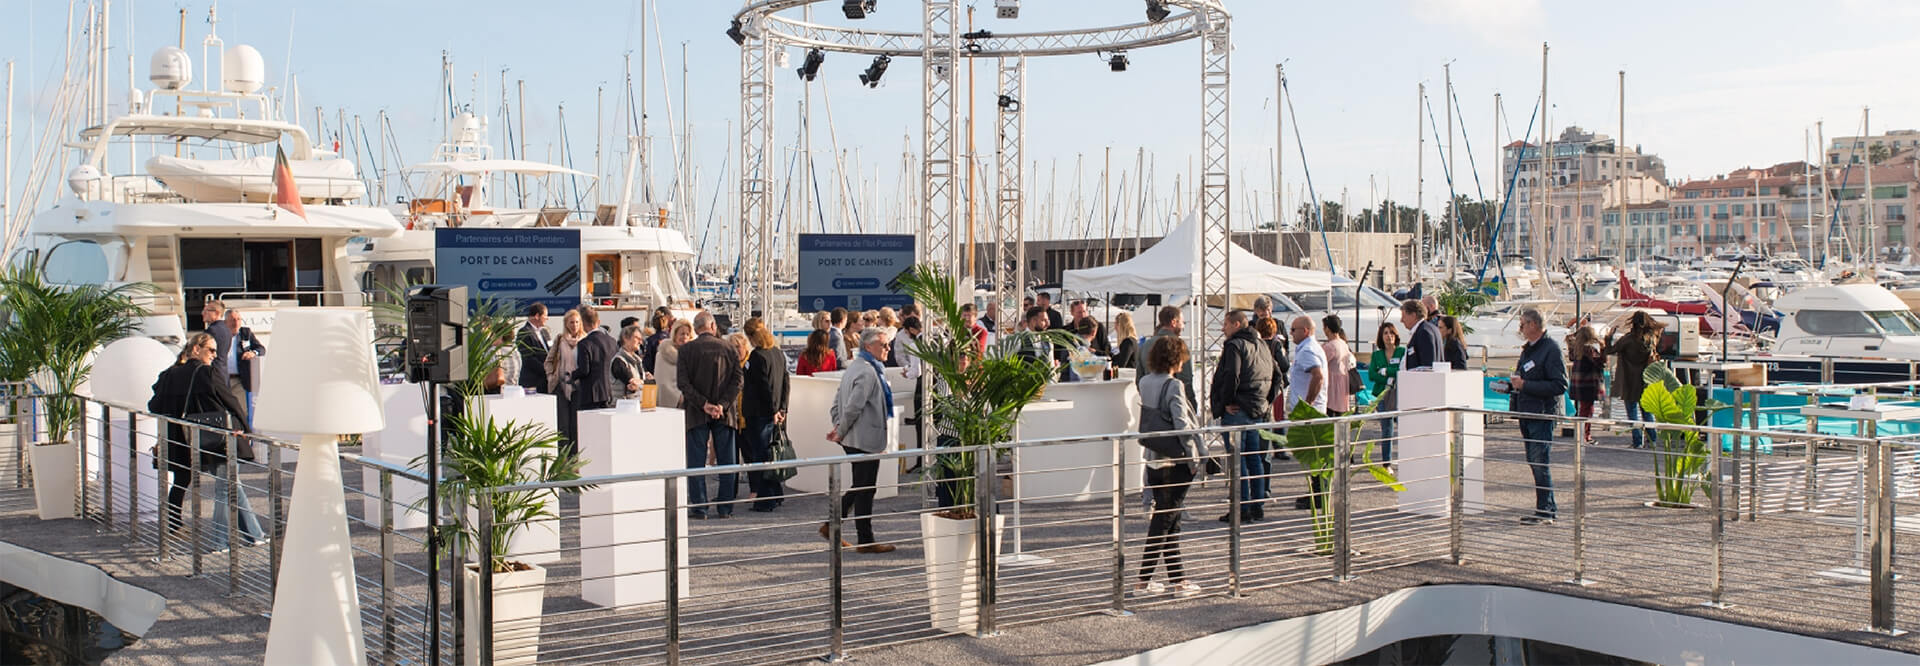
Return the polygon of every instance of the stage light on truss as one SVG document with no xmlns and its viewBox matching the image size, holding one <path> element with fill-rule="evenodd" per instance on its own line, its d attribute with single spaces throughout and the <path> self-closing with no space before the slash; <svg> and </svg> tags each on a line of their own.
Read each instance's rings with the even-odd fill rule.
<svg viewBox="0 0 1920 666">
<path fill-rule="evenodd" d="M 996 8 L 996 17 L 1002 19 L 1016 19 L 1019 15 L 1019 0 L 996 0 L 995 4 Z"/>
<path fill-rule="evenodd" d="M 845 0 L 843 3 L 843 12 L 847 19 L 862 19 L 875 10 L 876 0 Z"/>
<path fill-rule="evenodd" d="M 801 65 L 796 71 L 801 78 L 807 81 L 814 81 L 825 58 L 823 50 L 816 47 L 808 50 Z"/>
<path fill-rule="evenodd" d="M 736 45 L 744 45 L 746 36 L 742 28 L 742 22 L 738 19 L 734 19 L 730 21 L 730 26 L 725 33 Z"/>
<path fill-rule="evenodd" d="M 1116 51 L 1111 54 L 1108 60 L 1108 64 L 1112 72 L 1123 72 L 1127 70 L 1130 60 L 1124 51 Z"/>
<path fill-rule="evenodd" d="M 875 57 L 867 69 L 858 76 L 861 83 L 871 88 L 876 88 L 891 61 L 891 56 L 883 54 Z"/>
<path fill-rule="evenodd" d="M 1004 110 L 1015 112 L 1019 111 L 1021 104 L 1019 100 L 1009 95 L 1002 94 L 998 95 L 997 106 Z"/>
<path fill-rule="evenodd" d="M 1159 23 L 1166 19 L 1171 13 L 1163 0 L 1146 0 L 1146 15 L 1149 22 L 1154 23 Z"/>
</svg>

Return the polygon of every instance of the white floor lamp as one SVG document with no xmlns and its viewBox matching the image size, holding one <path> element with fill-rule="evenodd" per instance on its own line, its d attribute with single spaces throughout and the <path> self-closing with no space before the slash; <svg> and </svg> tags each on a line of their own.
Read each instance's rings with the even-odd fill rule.
<svg viewBox="0 0 1920 666">
<path fill-rule="evenodd" d="M 299 433 L 301 447 L 282 551 L 281 575 L 276 584 L 265 664 L 365 664 L 366 658 L 336 436 L 381 430 L 385 423 L 373 352 L 373 317 L 368 308 L 300 308 L 276 312 L 274 346 L 282 350 L 266 368 L 253 420 L 258 431 Z"/>
</svg>

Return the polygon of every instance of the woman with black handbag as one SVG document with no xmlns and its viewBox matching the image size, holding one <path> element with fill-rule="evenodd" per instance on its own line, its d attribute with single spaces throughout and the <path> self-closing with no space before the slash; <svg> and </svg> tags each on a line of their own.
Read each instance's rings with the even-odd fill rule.
<svg viewBox="0 0 1920 666">
<path fill-rule="evenodd" d="M 763 320 L 757 317 L 748 320 L 742 328 L 753 348 L 745 364 L 743 389 L 741 395 L 741 411 L 745 426 L 739 438 L 740 460 L 744 463 L 761 463 L 774 461 L 773 450 L 777 440 L 784 432 L 789 395 L 787 358 Z M 784 492 L 781 480 L 772 472 L 751 472 L 747 474 L 750 495 L 755 499 L 749 510 L 757 512 L 770 512 L 782 505 Z"/>
<path fill-rule="evenodd" d="M 180 420 L 168 423 L 165 454 L 169 485 L 165 518 L 169 527 L 177 532 L 184 526 L 180 513 L 196 467 L 215 476 L 216 507 L 212 516 L 213 536 L 208 545 L 216 552 L 227 548 L 227 502 L 229 491 L 225 473 L 228 445 L 226 434 L 212 431 L 247 430 L 245 411 L 210 364 L 217 352 L 217 344 L 212 336 L 204 332 L 193 335 L 175 365 L 159 374 L 147 409 L 154 414 Z M 241 528 L 250 546 L 266 542 L 242 485 L 230 490 L 237 496 L 235 524 Z M 252 460 L 250 445 L 236 441 L 234 448 L 243 460 Z M 206 427 L 190 430 L 183 422 Z"/>
<path fill-rule="evenodd" d="M 1202 588 L 1186 578 L 1179 548 L 1180 523 L 1184 500 L 1199 470 L 1203 447 L 1196 447 L 1191 436 L 1143 436 L 1139 441 L 1144 448 L 1147 486 L 1153 494 L 1153 505 L 1146 544 L 1134 590 L 1139 595 L 1163 594 L 1170 586 L 1176 596 L 1185 598 L 1199 594 Z M 1187 362 L 1189 353 L 1184 341 L 1175 335 L 1156 339 L 1146 353 L 1148 375 L 1140 380 L 1141 411 L 1139 424 L 1141 433 L 1194 429 L 1193 408 L 1186 403 L 1182 383 L 1172 375 Z M 1156 569 L 1165 569 L 1166 584 L 1152 579 Z"/>
</svg>

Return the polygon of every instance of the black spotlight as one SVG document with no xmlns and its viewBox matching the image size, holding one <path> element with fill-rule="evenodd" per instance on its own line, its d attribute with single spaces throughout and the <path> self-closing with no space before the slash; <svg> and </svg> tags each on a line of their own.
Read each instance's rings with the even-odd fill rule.
<svg viewBox="0 0 1920 666">
<path fill-rule="evenodd" d="M 1158 23 L 1164 20 L 1170 15 L 1170 11 L 1163 0 L 1146 0 L 1146 14 L 1150 23 Z"/>
<path fill-rule="evenodd" d="M 725 34 L 737 45 L 743 45 L 746 37 L 742 29 L 741 22 L 737 19 L 730 21 L 730 25 Z"/>
<path fill-rule="evenodd" d="M 891 57 L 883 54 L 875 57 L 870 66 L 858 77 L 861 83 L 875 89 L 890 64 Z"/>
<path fill-rule="evenodd" d="M 811 48 L 804 57 L 801 67 L 797 70 L 798 76 L 807 81 L 814 81 L 824 60 L 824 51 L 818 48 Z"/>
<path fill-rule="evenodd" d="M 1128 67 L 1130 61 L 1127 55 L 1123 52 L 1115 52 L 1110 57 L 1108 61 L 1111 72 L 1124 72 Z"/>
<path fill-rule="evenodd" d="M 1009 95 L 1002 94 L 998 96 L 998 107 L 1004 110 L 1017 112 L 1020 107 L 1020 101 Z"/>
<path fill-rule="evenodd" d="M 847 19 L 861 19 L 866 17 L 870 13 L 874 11 L 876 0 L 845 0 L 843 3 L 843 13 Z"/>
</svg>

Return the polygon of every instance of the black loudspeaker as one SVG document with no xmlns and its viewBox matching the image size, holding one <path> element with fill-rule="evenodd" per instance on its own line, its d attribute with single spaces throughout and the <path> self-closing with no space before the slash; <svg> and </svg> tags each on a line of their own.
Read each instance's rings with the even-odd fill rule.
<svg viewBox="0 0 1920 666">
<path fill-rule="evenodd" d="M 466 381 L 469 375 L 464 338 L 467 321 L 467 287 L 459 285 L 420 285 L 409 292 L 406 310 L 406 350 L 408 379 L 413 382 L 454 383 Z"/>
</svg>

